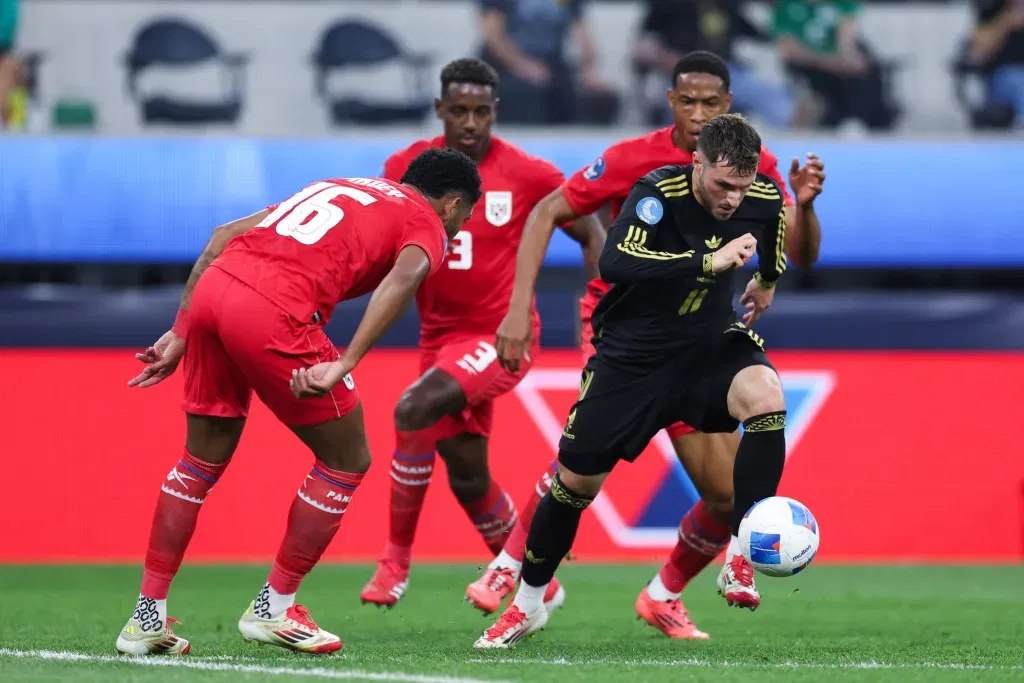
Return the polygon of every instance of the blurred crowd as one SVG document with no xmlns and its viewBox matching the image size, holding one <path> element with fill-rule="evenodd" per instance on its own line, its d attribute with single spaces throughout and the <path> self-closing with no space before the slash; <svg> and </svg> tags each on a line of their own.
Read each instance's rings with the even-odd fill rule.
<svg viewBox="0 0 1024 683">
<path fill-rule="evenodd" d="M 892 90 L 892 73 L 898 66 L 879 57 L 857 23 L 861 5 L 857 0 L 773 0 L 770 23 L 757 26 L 746 17 L 741 0 L 643 0 L 644 17 L 633 42 L 632 65 L 637 85 L 636 93 L 614 93 L 605 85 L 595 67 L 600 48 L 591 37 L 585 10 L 590 0 L 479 0 L 483 55 L 501 71 L 504 90 L 515 93 L 513 108 L 503 103 L 503 121 L 528 123 L 609 122 L 614 118 L 619 97 L 625 94 L 640 96 L 647 124 L 656 125 L 669 121 L 663 93 L 673 65 L 682 54 L 696 49 L 715 51 L 731 64 L 735 108 L 779 128 L 834 128 L 851 118 L 874 130 L 892 129 L 901 114 Z M 984 92 L 971 115 L 978 127 L 1007 127 L 1024 116 L 1024 0 L 973 0 L 975 24 L 954 66 L 960 73 L 980 76 Z M 786 73 L 783 80 L 766 80 L 737 55 L 736 41 L 742 37 L 775 46 Z"/>
<path fill-rule="evenodd" d="M 504 123 L 530 125 L 612 125 L 621 121 L 625 98 L 630 98 L 647 126 L 668 122 L 664 93 L 672 66 L 682 53 L 700 49 L 716 52 L 731 64 L 735 109 L 777 129 L 834 129 L 847 121 L 857 121 L 869 130 L 890 130 L 900 121 L 901 107 L 892 79 L 901 64 L 881 57 L 858 21 L 863 6 L 856 0 L 771 0 L 768 21 L 752 22 L 744 0 L 639 0 L 644 15 L 638 28 L 623 33 L 631 43 L 633 87 L 629 92 L 618 91 L 603 79 L 599 67 L 602 47 L 588 23 L 588 7 L 594 0 L 473 0 L 479 7 L 479 53 L 501 73 L 503 94 L 502 117 Z M 965 32 L 963 45 L 950 47 L 955 56 L 950 68 L 957 84 L 976 83 L 974 97 L 961 97 L 973 128 L 1010 128 L 1024 120 L 1024 0 L 971 0 L 974 26 Z M 0 117 L 6 127 L 18 128 L 24 117 L 25 97 L 32 87 L 33 55 L 19 53 L 17 39 L 19 0 L 0 0 Z M 769 79 L 737 54 L 737 40 L 753 40 L 775 50 L 785 72 Z"/>
</svg>

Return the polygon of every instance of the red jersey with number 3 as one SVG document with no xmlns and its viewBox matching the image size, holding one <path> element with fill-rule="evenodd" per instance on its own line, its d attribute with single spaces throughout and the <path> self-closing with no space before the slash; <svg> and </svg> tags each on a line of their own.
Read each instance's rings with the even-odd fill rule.
<svg viewBox="0 0 1024 683">
<path fill-rule="evenodd" d="M 515 275 L 516 255 L 527 217 L 535 205 L 563 182 L 564 176 L 554 165 L 496 137 L 492 137 L 490 148 L 478 167 L 481 178 L 483 195 L 472 216 L 449 244 L 447 261 L 438 272 L 425 280 L 416 294 L 421 323 L 420 346 L 427 348 L 439 346 L 448 338 L 478 334 L 491 335 L 496 331 L 508 309 Z M 410 162 L 426 148 L 444 146 L 444 137 L 421 140 L 391 156 L 385 163 L 383 176 L 393 180 L 401 178 Z M 539 331 L 539 316 L 533 311 L 534 328 Z"/>
<path fill-rule="evenodd" d="M 323 181 L 311 185 L 281 204 L 269 207 L 270 213 L 257 227 L 231 240 L 222 253 L 212 264 L 247 284 L 297 320 L 304 322 L 327 320 L 338 302 L 361 296 L 374 290 L 393 267 L 398 255 L 406 246 L 415 245 L 425 252 L 429 260 L 431 273 L 436 272 L 444 258 L 447 241 L 444 228 L 438 215 L 418 192 L 389 181 L 373 178 L 349 178 Z"/>
</svg>

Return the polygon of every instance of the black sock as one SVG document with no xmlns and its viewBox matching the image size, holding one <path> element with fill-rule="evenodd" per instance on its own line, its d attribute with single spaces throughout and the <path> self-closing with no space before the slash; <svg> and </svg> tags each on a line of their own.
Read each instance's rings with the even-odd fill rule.
<svg viewBox="0 0 1024 683">
<path fill-rule="evenodd" d="M 739 524 L 748 510 L 758 501 L 775 495 L 783 472 L 786 450 L 784 429 L 786 412 L 780 411 L 753 416 L 743 423 L 744 431 L 734 465 L 734 492 L 735 500 L 732 521 L 732 535 L 738 535 Z"/>
<path fill-rule="evenodd" d="M 530 528 L 526 544 L 526 552 L 520 579 L 528 585 L 536 587 L 548 584 L 553 577 L 559 564 L 571 548 L 577 532 L 582 513 L 594 499 L 577 494 L 564 486 L 557 472 L 552 481 L 551 489 L 542 499 L 536 509 Z"/>
</svg>

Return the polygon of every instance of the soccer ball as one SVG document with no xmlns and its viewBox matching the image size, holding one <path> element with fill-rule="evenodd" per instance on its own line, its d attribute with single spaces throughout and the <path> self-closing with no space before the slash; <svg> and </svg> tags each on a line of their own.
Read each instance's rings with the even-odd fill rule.
<svg viewBox="0 0 1024 683">
<path fill-rule="evenodd" d="M 819 547 L 819 532 L 817 522 L 808 508 L 798 501 L 785 497 L 777 496 L 761 500 L 749 509 L 741 521 L 738 536 L 742 553 L 753 568 L 766 575 L 776 577 L 791 576 L 801 571 L 811 563 Z"/>
</svg>

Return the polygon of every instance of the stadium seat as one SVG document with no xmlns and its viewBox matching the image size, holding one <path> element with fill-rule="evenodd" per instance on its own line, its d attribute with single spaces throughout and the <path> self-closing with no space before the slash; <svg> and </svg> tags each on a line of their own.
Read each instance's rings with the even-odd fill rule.
<svg viewBox="0 0 1024 683">
<path fill-rule="evenodd" d="M 186 21 L 175 19 L 158 19 L 144 25 L 136 35 L 130 52 L 126 57 L 127 87 L 132 96 L 140 102 L 143 121 L 148 124 L 161 123 L 179 124 L 234 123 L 239 119 L 243 102 L 243 68 L 248 61 L 248 56 L 241 53 L 224 53 L 213 39 L 201 28 Z M 138 80 L 144 70 L 161 65 L 177 67 L 202 65 L 212 60 L 225 66 L 229 75 L 227 89 L 221 98 L 205 102 L 197 102 L 193 98 L 181 99 L 164 94 L 148 95 L 139 93 Z"/>
<path fill-rule="evenodd" d="M 428 54 L 408 52 L 382 28 L 359 20 L 344 20 L 336 23 L 326 29 L 312 58 L 315 74 L 316 93 L 327 105 L 333 123 L 383 124 L 398 122 L 416 122 L 422 120 L 432 107 L 432 99 L 425 90 L 426 69 L 433 60 Z M 327 90 L 327 78 L 330 71 L 387 64 L 397 61 L 409 70 L 412 95 L 406 102 L 388 103 L 370 97 L 368 92 L 338 98 Z"/>
</svg>

